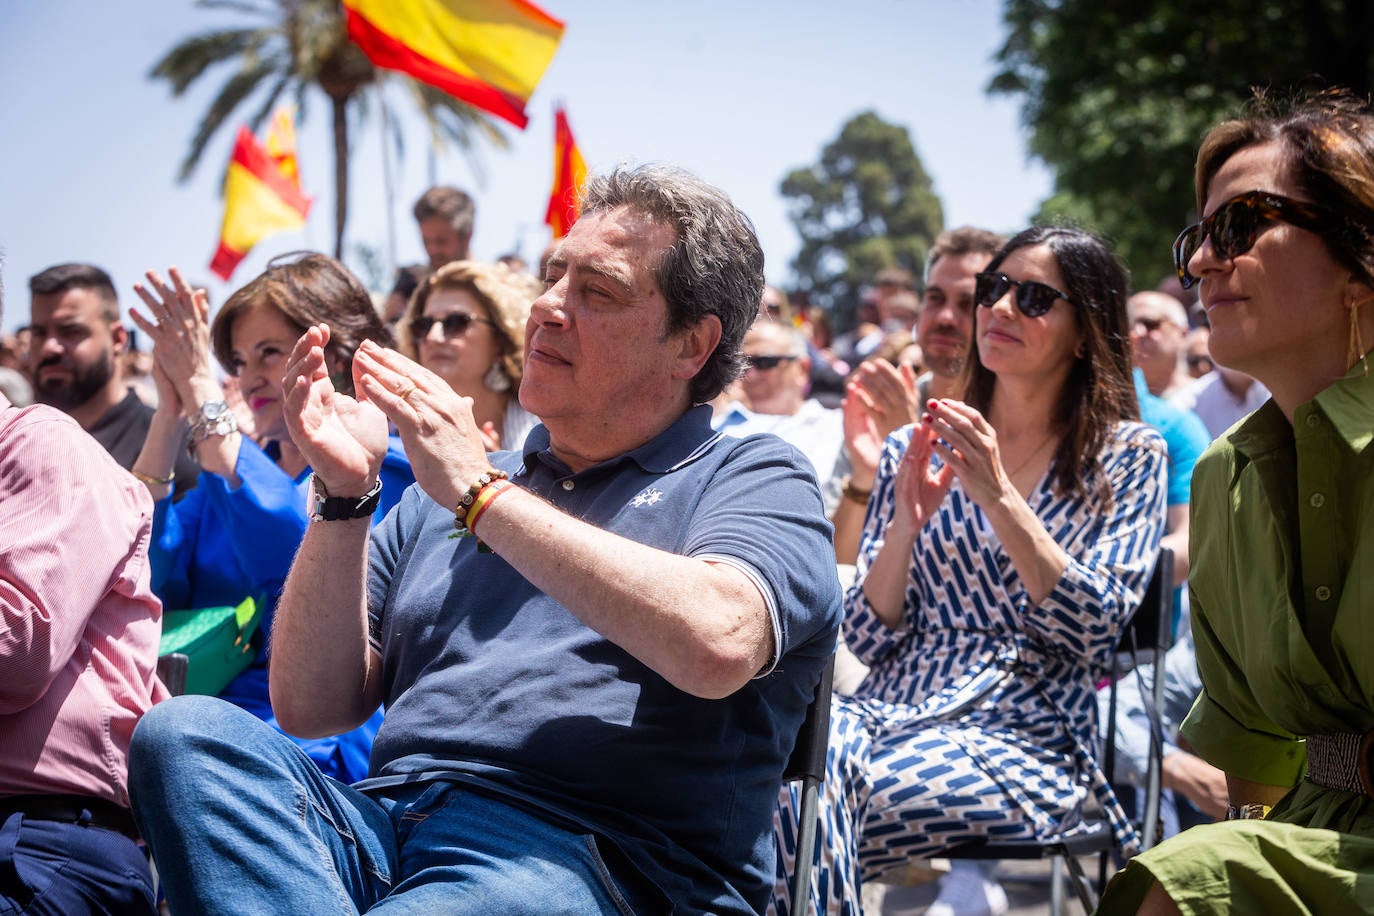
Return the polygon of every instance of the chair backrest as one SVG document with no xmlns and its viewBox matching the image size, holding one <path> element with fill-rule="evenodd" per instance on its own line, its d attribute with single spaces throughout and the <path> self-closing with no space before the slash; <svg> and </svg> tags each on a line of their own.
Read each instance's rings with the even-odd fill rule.
<svg viewBox="0 0 1374 916">
<path fill-rule="evenodd" d="M 1174 554 L 1170 548 L 1162 547 L 1142 600 L 1128 628 L 1124 631 L 1118 646 L 1118 651 L 1136 655 L 1130 661 L 1132 665 L 1149 660 L 1153 653 L 1162 654 L 1173 645 Z"/>
<path fill-rule="evenodd" d="M 794 747 L 783 774 L 784 781 L 793 781 L 808 778 L 818 781 L 823 780 L 827 749 L 835 657 L 833 652 L 825 664 L 813 699 L 808 708 Z"/>
</svg>

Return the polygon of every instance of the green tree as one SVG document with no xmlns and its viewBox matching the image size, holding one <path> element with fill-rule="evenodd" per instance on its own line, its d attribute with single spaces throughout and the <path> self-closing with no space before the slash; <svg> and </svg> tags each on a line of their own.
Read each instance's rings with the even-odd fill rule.
<svg viewBox="0 0 1374 916">
<path fill-rule="evenodd" d="M 831 310 L 842 325 L 852 316 L 861 288 L 882 267 L 901 266 L 920 275 L 926 253 L 943 224 L 942 208 L 906 128 L 883 121 L 874 111 L 857 114 L 842 127 L 838 137 L 823 149 L 818 164 L 789 172 L 779 188 L 789 207 L 789 215 L 803 242 L 793 265 L 798 288 L 808 294 L 813 303 Z"/>
<path fill-rule="evenodd" d="M 258 103 L 247 123 L 256 132 L 284 95 L 292 95 L 304 119 L 311 87 L 320 90 L 329 101 L 332 118 L 335 174 L 335 257 L 342 257 L 344 232 L 347 220 L 351 110 L 362 116 L 367 96 L 379 88 L 377 67 L 347 38 L 340 0 L 198 0 L 200 8 L 237 12 L 258 20 L 255 26 L 212 30 L 180 41 L 153 67 L 150 77 L 168 81 L 176 98 L 212 69 L 234 68 L 201 119 L 180 170 L 179 179 L 184 181 L 194 172 L 210 140 L 240 107 L 257 97 Z M 460 149 L 471 152 L 481 140 L 503 149 L 507 140 L 490 119 L 467 104 L 429 86 L 395 73 L 387 76 L 407 85 L 429 125 L 436 146 L 450 140 Z"/>
<path fill-rule="evenodd" d="M 1362 0 L 1148 0 L 1005 0 L 1004 17 L 1009 34 L 996 59 L 1001 68 L 988 92 L 1019 95 L 1031 152 L 1055 169 L 1055 194 L 1041 206 L 1040 217 L 1069 216 L 1111 238 L 1141 287 L 1151 287 L 1171 270 L 1170 244 L 1195 209 L 1192 173 L 1198 142 L 1209 127 L 1238 112 L 1256 86 L 1284 93 L 1299 85 L 1342 85 L 1366 96 L 1374 84 L 1374 5 Z"/>
</svg>

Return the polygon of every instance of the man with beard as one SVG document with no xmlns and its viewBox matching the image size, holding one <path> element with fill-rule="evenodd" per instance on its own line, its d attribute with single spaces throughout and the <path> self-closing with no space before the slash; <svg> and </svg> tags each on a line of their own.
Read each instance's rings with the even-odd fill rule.
<svg viewBox="0 0 1374 916">
<path fill-rule="evenodd" d="M 921 412 L 919 405 L 930 399 L 962 399 L 962 374 L 973 336 L 975 275 L 985 267 L 1005 240 L 992 231 L 966 226 L 940 233 L 927 257 L 926 282 L 913 332 L 929 370 L 913 382 L 909 375 L 883 360 L 867 360 L 850 376 L 844 406 L 845 449 L 825 493 L 833 525 L 837 561 L 843 564 L 854 563 L 868 501 L 884 441 L 893 431 L 917 420 Z"/>
<path fill-rule="evenodd" d="M 143 446 L 154 409 L 143 403 L 124 381 L 119 360 L 129 344 L 129 333 L 121 321 L 119 306 L 112 280 L 106 272 L 91 264 L 70 263 L 53 266 L 31 277 L 31 337 L 29 359 L 35 401 L 64 411 L 101 444 L 122 467 L 130 469 Z M 177 497 L 193 486 L 200 469 L 188 454 L 179 456 L 174 472 Z"/>
</svg>

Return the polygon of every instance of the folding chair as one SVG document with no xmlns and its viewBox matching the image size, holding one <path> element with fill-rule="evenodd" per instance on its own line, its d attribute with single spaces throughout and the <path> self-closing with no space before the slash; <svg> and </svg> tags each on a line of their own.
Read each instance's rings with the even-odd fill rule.
<svg viewBox="0 0 1374 916">
<path fill-rule="evenodd" d="M 1104 816 L 1089 820 L 1083 829 L 1071 837 L 1044 843 L 1029 841 L 989 842 L 985 840 L 972 841 L 942 852 L 940 857 L 953 860 L 1054 860 L 1056 869 L 1061 861 L 1070 874 L 1075 893 L 1087 913 L 1093 912 L 1106 881 L 1107 861 L 1116 846 L 1113 833 Z M 1115 736 L 1117 679 L 1132 668 L 1145 663 L 1152 667 L 1151 715 L 1157 726 L 1163 702 L 1163 659 L 1173 641 L 1172 622 L 1174 556 L 1171 549 L 1162 548 L 1140 606 L 1119 642 L 1109 694 L 1109 736 Z M 1161 728 L 1152 727 L 1142 828 L 1142 849 L 1149 849 L 1158 839 L 1163 743 Z M 1093 888 L 1076 857 L 1095 854 L 1099 856 L 1098 885 Z M 1111 780 L 1115 762 L 1114 741 L 1106 741 L 1103 769 Z M 1051 912 L 1057 916 L 1064 911 L 1057 880 L 1052 885 Z"/>
<path fill-rule="evenodd" d="M 188 656 L 182 653 L 167 653 L 158 657 L 156 669 L 157 675 L 172 696 L 181 696 L 185 690 L 189 661 Z"/>
<path fill-rule="evenodd" d="M 798 819 L 798 839 L 791 891 L 792 912 L 805 914 L 810 896 L 810 876 L 817 839 L 819 789 L 825 773 L 835 656 L 832 652 L 825 665 L 813 699 L 808 709 L 783 775 L 785 782 L 801 781 L 800 804 Z"/>
</svg>

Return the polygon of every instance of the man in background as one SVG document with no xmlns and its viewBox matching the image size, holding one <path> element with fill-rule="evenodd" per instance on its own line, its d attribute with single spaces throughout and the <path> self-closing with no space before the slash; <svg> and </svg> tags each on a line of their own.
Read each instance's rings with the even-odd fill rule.
<svg viewBox="0 0 1374 916">
<path fill-rule="evenodd" d="M 31 309 L 29 364 L 35 401 L 65 412 L 104 447 L 121 467 L 131 469 L 146 439 L 154 408 L 144 403 L 126 381 L 122 365 L 131 337 L 120 317 L 120 307 L 111 277 L 103 270 L 91 264 L 70 263 L 53 266 L 29 278 Z M 177 496 L 194 486 L 200 469 L 188 454 L 180 454 L 176 463 L 174 489 Z"/>
<path fill-rule="evenodd" d="M 468 259 L 475 214 L 475 205 L 470 195 L 460 189 L 450 186 L 434 186 L 425 191 L 414 205 L 413 212 L 432 271 L 452 261 Z"/>
</svg>

